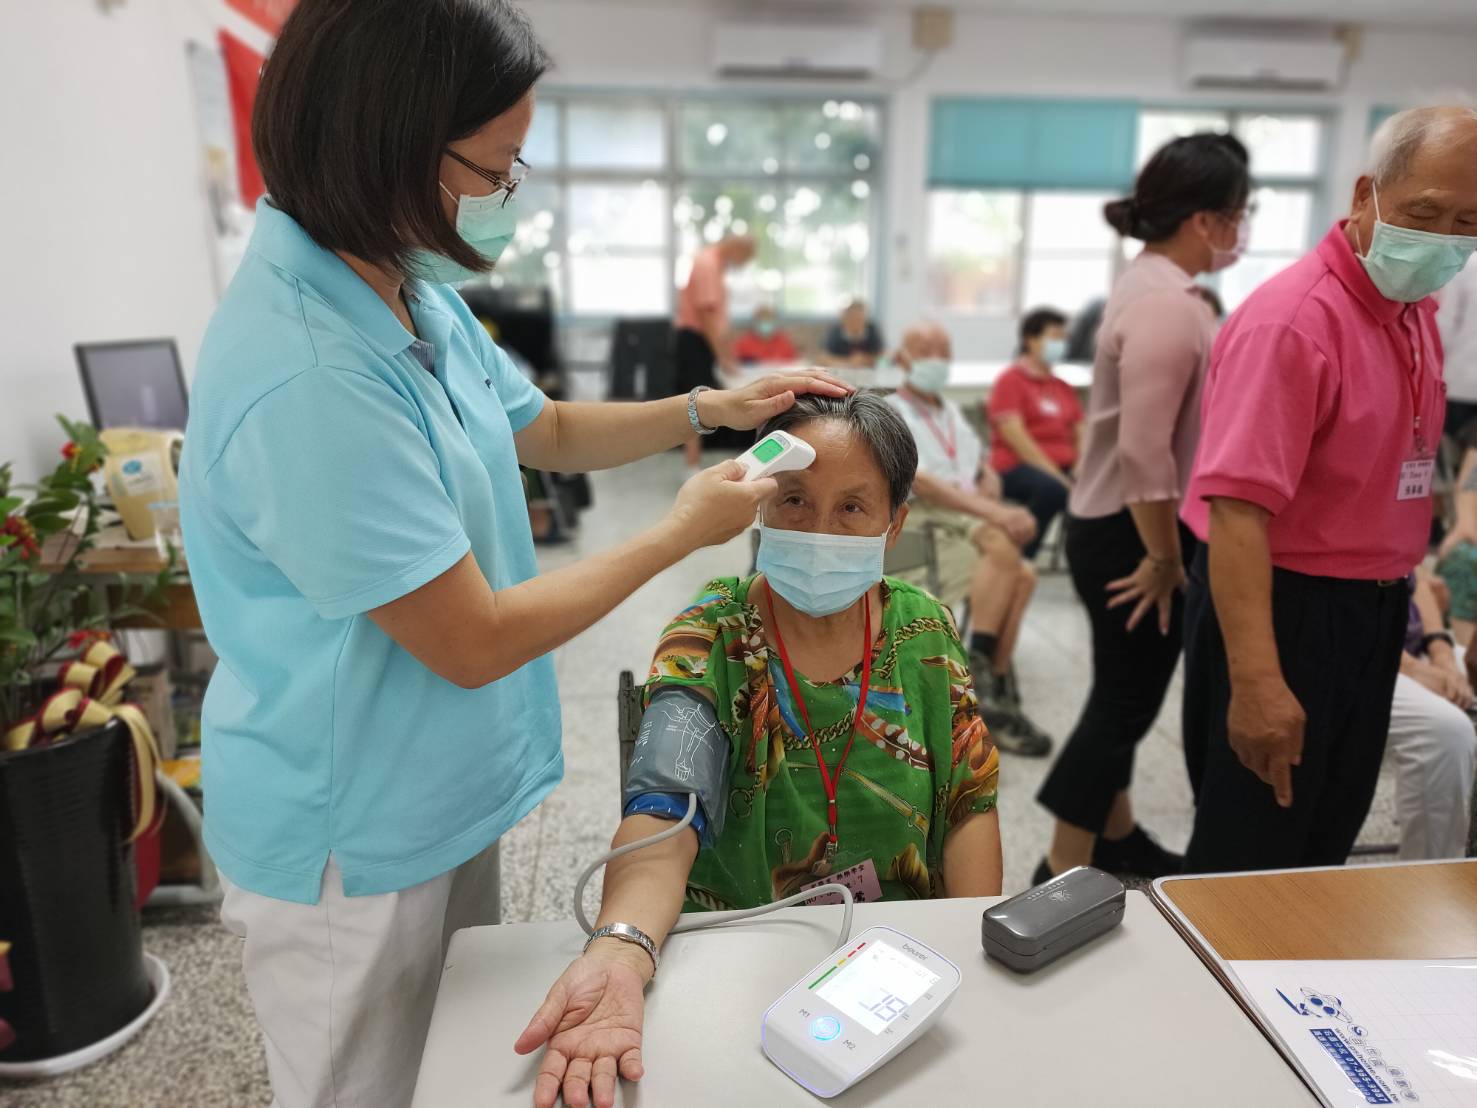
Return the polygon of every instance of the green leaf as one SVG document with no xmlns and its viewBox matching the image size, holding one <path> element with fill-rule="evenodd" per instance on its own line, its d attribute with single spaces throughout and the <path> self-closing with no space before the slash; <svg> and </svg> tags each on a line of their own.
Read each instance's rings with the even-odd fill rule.
<svg viewBox="0 0 1477 1108">
<path fill-rule="evenodd" d="M 6 516 L 10 514 L 18 507 L 22 505 L 24 501 L 20 497 L 8 496 L 0 496 L 0 516 Z"/>
<path fill-rule="evenodd" d="M 0 641 L 12 643 L 24 649 L 29 649 L 36 644 L 38 638 L 30 631 L 23 628 L 11 626 L 0 626 Z"/>
</svg>

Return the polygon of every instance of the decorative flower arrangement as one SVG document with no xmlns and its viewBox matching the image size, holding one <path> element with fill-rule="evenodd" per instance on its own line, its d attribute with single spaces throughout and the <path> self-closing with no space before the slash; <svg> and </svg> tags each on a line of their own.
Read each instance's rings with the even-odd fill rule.
<svg viewBox="0 0 1477 1108">
<path fill-rule="evenodd" d="M 33 486 L 13 486 L 11 464 L 0 465 L 0 735 L 38 707 L 38 685 L 67 652 L 85 652 L 95 639 L 105 637 L 107 620 L 144 615 L 158 604 L 174 570 L 173 559 L 147 586 L 130 588 L 122 603 L 106 613 L 96 592 L 76 576 L 81 557 L 96 544 L 100 510 L 92 476 L 102 465 L 107 452 L 93 426 L 57 417 L 68 439 L 61 449 L 62 462 Z M 56 539 L 47 573 L 41 570 L 42 553 Z"/>
</svg>

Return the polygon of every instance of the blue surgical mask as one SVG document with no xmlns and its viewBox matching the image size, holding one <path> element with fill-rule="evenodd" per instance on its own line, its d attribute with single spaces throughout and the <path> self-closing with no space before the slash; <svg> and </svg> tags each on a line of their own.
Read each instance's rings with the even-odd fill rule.
<svg viewBox="0 0 1477 1108">
<path fill-rule="evenodd" d="M 457 202 L 456 230 L 459 236 L 471 247 L 495 263 L 514 236 L 517 219 L 516 210 L 511 202 L 504 203 L 504 191 L 500 189 L 486 196 L 461 195 Z M 429 283 L 459 284 L 481 275 L 481 271 L 469 269 L 444 256 L 421 248 L 414 253 L 414 274 Z M 441 188 L 448 196 L 452 195 L 443 184 Z"/>
<path fill-rule="evenodd" d="M 1055 365 L 1065 359 L 1067 346 L 1066 339 L 1061 337 L 1046 338 L 1042 344 L 1041 359 L 1049 365 Z"/>
<path fill-rule="evenodd" d="M 774 591 L 796 609 L 816 617 L 831 615 L 848 608 L 883 577 L 883 556 L 889 532 L 874 536 L 840 535 L 776 529 L 761 525 L 756 565 Z"/>
<path fill-rule="evenodd" d="M 1477 237 L 1434 233 L 1387 224 L 1380 218 L 1377 190 L 1373 194 L 1376 221 L 1369 248 L 1360 259 L 1375 286 L 1382 295 L 1393 301 L 1411 303 L 1421 300 L 1445 286 L 1461 271 L 1477 247 Z"/>
<path fill-rule="evenodd" d="M 938 395 L 947 384 L 950 376 L 950 364 L 947 359 L 937 358 L 924 358 L 913 361 L 908 380 L 909 385 L 915 390 L 932 395 Z"/>
<path fill-rule="evenodd" d="M 777 329 L 777 322 L 771 319 L 761 319 L 754 322 L 754 329 L 758 335 L 764 338 L 769 338 L 773 336 Z"/>
</svg>

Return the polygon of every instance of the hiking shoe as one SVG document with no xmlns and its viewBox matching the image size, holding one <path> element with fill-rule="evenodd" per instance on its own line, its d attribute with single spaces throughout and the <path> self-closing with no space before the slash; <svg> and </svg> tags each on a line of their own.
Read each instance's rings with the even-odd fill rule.
<svg viewBox="0 0 1477 1108">
<path fill-rule="evenodd" d="M 1010 717 L 1004 724 L 1007 741 L 1003 742 L 997 737 L 996 745 L 1007 752 L 1029 757 L 1043 757 L 1049 754 L 1054 746 L 1052 737 L 1033 722 L 1018 705 L 1010 705 L 1008 710 Z"/>
<path fill-rule="evenodd" d="M 1109 873 L 1126 874 L 1150 879 L 1182 873 L 1184 857 L 1167 850 L 1159 844 L 1139 825 L 1135 824 L 1133 830 L 1121 840 L 1108 840 L 1099 835 L 1094 846 L 1092 865 Z"/>
</svg>

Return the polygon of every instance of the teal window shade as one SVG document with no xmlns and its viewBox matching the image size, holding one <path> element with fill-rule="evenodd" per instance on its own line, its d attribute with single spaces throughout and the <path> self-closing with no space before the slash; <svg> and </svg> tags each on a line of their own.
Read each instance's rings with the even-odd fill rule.
<svg viewBox="0 0 1477 1108">
<path fill-rule="evenodd" d="M 1100 101 L 941 98 L 932 101 L 928 177 L 931 188 L 995 188 L 1128 189 L 1134 178 L 1138 107 L 1132 102 Z"/>
</svg>

